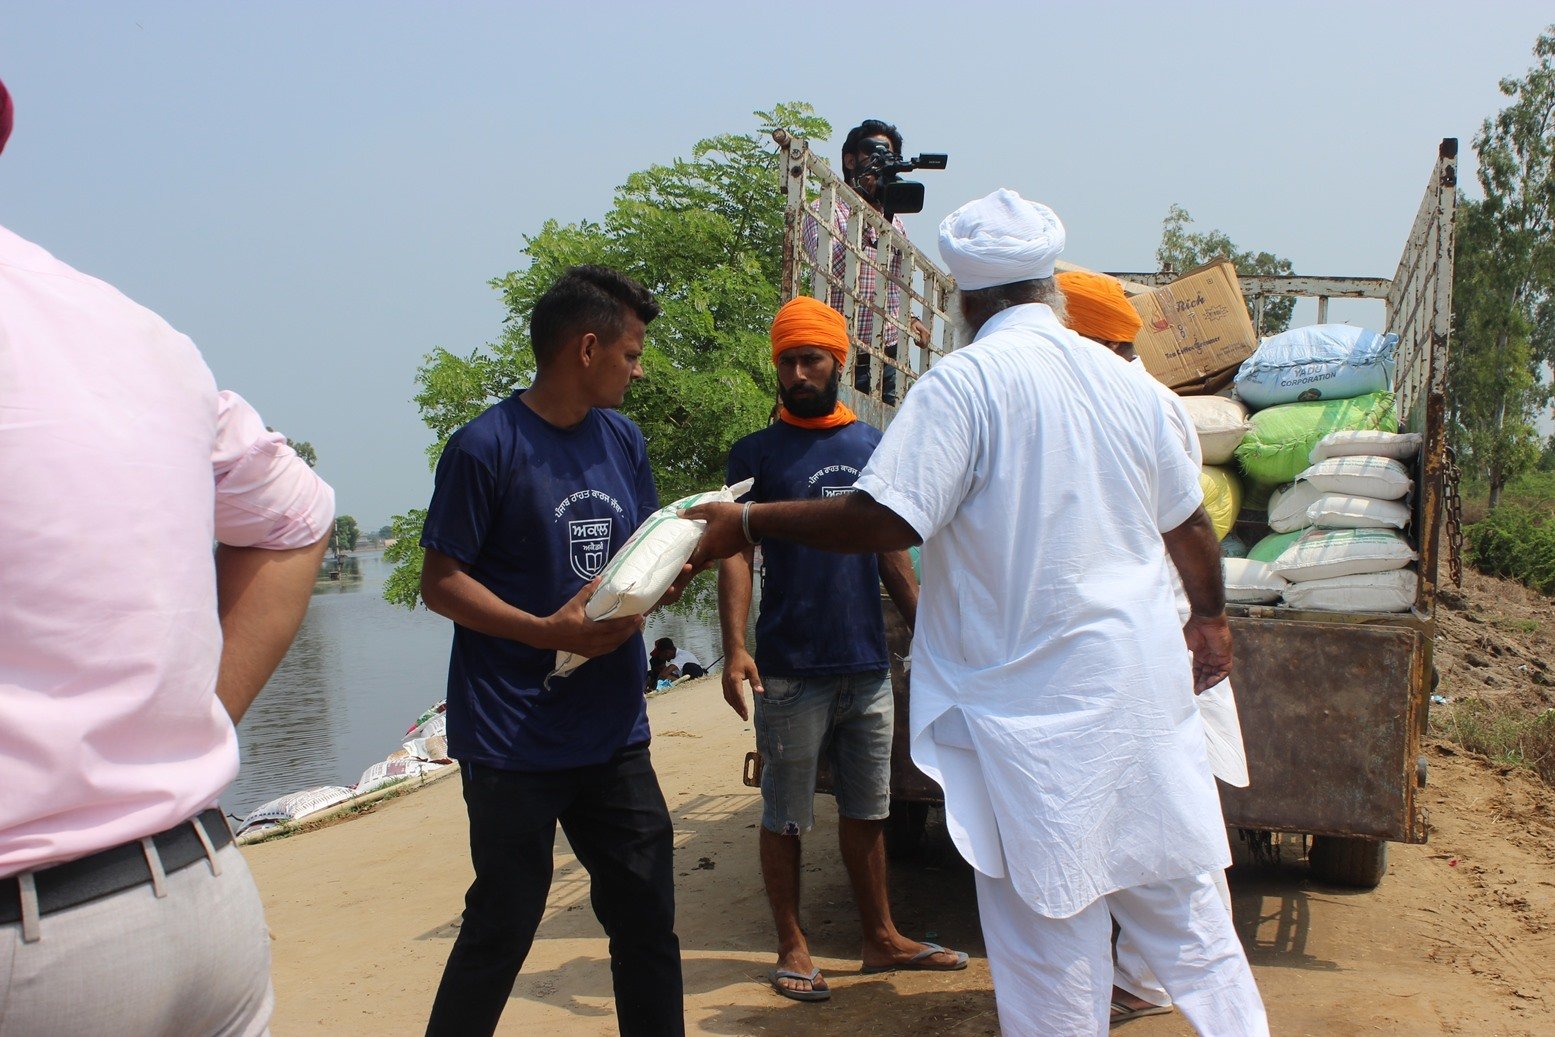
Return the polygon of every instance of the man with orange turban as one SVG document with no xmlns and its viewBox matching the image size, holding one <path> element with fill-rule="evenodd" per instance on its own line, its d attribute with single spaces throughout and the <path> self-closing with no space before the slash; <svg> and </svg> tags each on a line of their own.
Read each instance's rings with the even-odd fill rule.
<svg viewBox="0 0 1555 1037">
<path fill-rule="evenodd" d="M 1057 281 L 1066 298 L 1066 323 L 1073 331 L 1104 346 L 1130 364 L 1130 370 L 1142 377 L 1157 394 L 1170 427 L 1193 465 L 1202 467 L 1203 455 L 1192 418 L 1176 393 L 1145 370 L 1134 350 L 1134 339 L 1144 324 L 1116 278 L 1088 271 L 1068 271 L 1057 275 Z M 1130 928 L 1120 925 L 1110 1012 L 1112 1024 L 1140 1017 L 1170 1012 L 1171 998 L 1142 956 Z M 1228 678 L 1203 693 L 1195 702 L 1212 696 L 1228 704 L 1231 727 L 1225 727 L 1221 711 L 1209 711 L 1202 714 L 1206 725 L 1216 725 L 1222 738 L 1241 743 L 1241 730 L 1235 723 L 1234 695 Z M 1181 579 L 1174 566 L 1171 571 L 1180 622 L 1186 622 L 1192 611 Z M 1233 906 L 1223 870 L 1209 873 L 1228 912 Z M 1222 774 L 1221 779 L 1245 788 L 1246 775 Z"/>
<path fill-rule="evenodd" d="M 1120 280 L 1105 274 L 1076 270 L 1059 273 L 1056 278 L 1058 286 L 1064 295 L 1066 308 L 1065 322 L 1071 330 L 1106 347 L 1131 365 L 1131 370 L 1142 377 L 1162 401 L 1168 422 L 1196 465 L 1202 465 L 1202 454 L 1192 419 L 1176 393 L 1145 370 L 1135 351 L 1134 340 L 1143 326 L 1142 318 L 1128 301 Z"/>
<path fill-rule="evenodd" d="M 817 768 L 823 751 L 830 760 L 839 817 L 840 847 L 858 903 L 863 933 L 862 964 L 866 972 L 906 969 L 952 970 L 966 967 L 967 955 L 907 939 L 893 926 L 887 893 L 884 824 L 890 808 L 890 770 L 894 709 L 880 590 L 882 582 L 910 626 L 916 617 L 917 587 L 908 553 L 842 554 L 776 541 L 764 547 L 763 588 L 754 659 L 746 649 L 745 636 L 753 589 L 754 543 L 721 563 L 718 579 L 720 619 L 726 663 L 723 676 L 724 697 L 742 720 L 750 718 L 742 685 L 748 681 L 754 694 L 757 743 L 763 759 L 760 861 L 777 931 L 778 957 L 770 982 L 779 994 L 800 1001 L 826 1001 L 831 993 L 811 957 L 799 916 L 801 836 L 812 827 Z M 848 494 L 882 436 L 836 398 L 849 351 L 848 325 L 840 313 L 814 298 L 798 297 L 781 307 L 772 325 L 771 339 L 780 397 L 777 422 L 734 443 L 727 466 L 729 484 L 753 478 L 750 501 L 817 499 Z"/>
</svg>

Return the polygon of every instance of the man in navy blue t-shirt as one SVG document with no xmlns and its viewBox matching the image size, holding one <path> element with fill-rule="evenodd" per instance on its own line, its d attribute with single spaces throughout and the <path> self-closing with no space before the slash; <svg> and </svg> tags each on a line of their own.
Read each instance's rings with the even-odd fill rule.
<svg viewBox="0 0 1555 1037">
<path fill-rule="evenodd" d="M 829 755 L 838 810 L 841 849 L 859 907 L 864 939 L 862 958 L 865 972 L 902 968 L 949 970 L 965 967 L 967 955 L 907 939 L 893 926 L 888 899 L 883 822 L 889 812 L 894 705 L 880 595 L 881 580 L 910 625 L 916 610 L 917 586 L 906 551 L 882 555 L 837 554 L 777 540 L 765 545 L 755 659 L 745 649 L 745 635 L 753 588 L 753 548 L 719 564 L 720 618 L 726 661 L 723 682 L 725 698 L 743 720 L 749 717 L 742 684 L 748 681 L 754 692 L 757 743 L 764 762 L 761 783 L 764 805 L 759 841 L 761 865 L 778 935 L 778 960 L 770 979 L 777 992 L 799 1001 L 826 1000 L 831 992 L 811 958 L 799 918 L 800 836 L 811 828 L 818 765 L 823 751 Z M 850 346 L 846 320 L 819 301 L 799 296 L 780 309 L 770 335 L 780 386 L 779 422 L 737 441 L 728 457 L 728 484 L 753 477 L 752 501 L 811 499 L 847 494 L 882 436 L 836 399 Z"/>
<path fill-rule="evenodd" d="M 433 1007 L 427 1034 L 492 1034 L 546 907 L 557 823 L 592 879 L 592 906 L 609 936 L 618 1025 L 622 1035 L 683 1034 L 682 974 L 674 920 L 671 822 L 649 757 L 642 617 L 590 621 L 583 609 L 606 562 L 658 503 L 641 430 L 617 411 L 630 384 L 640 377 L 645 328 L 660 310 L 645 287 L 610 269 L 581 265 L 566 272 L 536 303 L 529 324 L 537 368 L 534 382 L 453 433 L 442 453 L 421 542 L 426 552 L 420 591 L 428 608 L 455 621 L 447 694 L 449 753 L 461 763 L 475 877 Z M 590 657 L 572 675 L 546 681 L 560 650 Z"/>
</svg>

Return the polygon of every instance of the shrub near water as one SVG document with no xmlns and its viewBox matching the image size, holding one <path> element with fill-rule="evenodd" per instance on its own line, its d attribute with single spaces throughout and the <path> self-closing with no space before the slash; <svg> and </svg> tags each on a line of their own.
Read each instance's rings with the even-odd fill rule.
<svg viewBox="0 0 1555 1037">
<path fill-rule="evenodd" d="M 1540 513 L 1524 506 L 1501 506 L 1467 530 L 1467 535 L 1473 564 L 1484 573 L 1517 580 L 1545 594 L 1555 594 L 1555 523 Z"/>
</svg>

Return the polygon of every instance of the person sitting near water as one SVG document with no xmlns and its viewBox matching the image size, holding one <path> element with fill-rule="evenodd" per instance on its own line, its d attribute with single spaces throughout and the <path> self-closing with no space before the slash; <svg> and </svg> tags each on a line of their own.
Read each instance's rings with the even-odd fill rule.
<svg viewBox="0 0 1555 1037">
<path fill-rule="evenodd" d="M 652 691 L 661 680 L 675 680 L 682 676 L 694 678 L 704 676 L 707 672 L 697 657 L 687 651 L 678 649 L 671 637 L 664 637 L 656 640 L 654 647 L 649 656 L 647 687 Z"/>
</svg>

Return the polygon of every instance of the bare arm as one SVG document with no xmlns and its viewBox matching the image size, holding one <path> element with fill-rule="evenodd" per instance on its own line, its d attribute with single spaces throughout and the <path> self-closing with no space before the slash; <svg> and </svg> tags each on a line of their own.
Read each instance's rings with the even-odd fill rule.
<svg viewBox="0 0 1555 1037">
<path fill-rule="evenodd" d="M 311 546 L 286 550 L 218 545 L 215 557 L 219 615 L 224 639 L 215 692 L 235 725 L 240 721 L 286 653 L 304 617 L 318 569 L 328 541 L 327 535 Z"/>
<path fill-rule="evenodd" d="M 915 629 L 916 612 L 919 590 L 910 555 L 907 551 L 894 551 L 879 555 L 878 565 L 882 583 L 908 626 L 909 630 Z"/>
<path fill-rule="evenodd" d="M 745 634 L 748 622 L 753 586 L 754 551 L 748 548 L 719 563 L 718 586 L 719 617 L 725 664 L 721 680 L 725 699 L 742 720 L 749 720 L 749 710 L 743 690 L 744 682 L 749 681 L 754 694 L 763 694 L 763 687 L 754 661 L 745 647 Z"/>
<path fill-rule="evenodd" d="M 905 550 L 922 542 L 912 525 L 865 493 L 856 492 L 818 500 L 761 503 L 750 506 L 750 530 L 757 539 L 769 536 L 839 553 L 881 553 Z M 749 545 L 742 529 L 741 515 L 745 504 L 701 504 L 682 513 L 685 518 L 707 522 L 690 564 L 700 569 L 712 561 L 744 551 Z"/>
<path fill-rule="evenodd" d="M 1194 692 L 1203 691 L 1229 676 L 1232 664 L 1232 649 L 1230 629 L 1224 611 L 1225 601 L 1223 575 L 1219 545 L 1210 520 L 1201 506 L 1182 524 L 1163 535 L 1167 550 L 1181 577 L 1193 611 L 1183 631 L 1194 657 Z"/>
<path fill-rule="evenodd" d="M 492 636 L 516 641 L 544 650 L 566 651 L 591 658 L 611 652 L 643 627 L 644 619 L 637 616 L 596 621 L 588 618 L 583 608 L 599 583 L 597 579 L 583 586 L 576 595 L 551 616 L 539 617 L 508 604 L 469 574 L 466 564 L 430 548 L 425 551 L 420 594 L 429 609 L 466 628 Z"/>
</svg>

